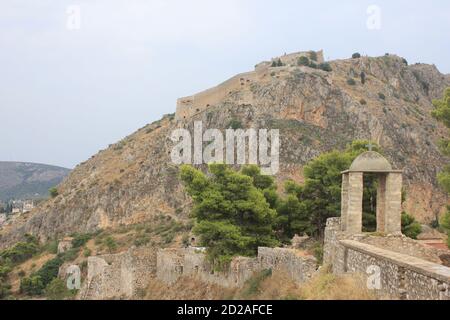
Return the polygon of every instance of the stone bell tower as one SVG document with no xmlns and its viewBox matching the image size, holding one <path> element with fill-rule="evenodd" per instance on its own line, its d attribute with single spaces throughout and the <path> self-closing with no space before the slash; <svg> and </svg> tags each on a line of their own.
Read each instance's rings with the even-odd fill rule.
<svg viewBox="0 0 450 320">
<path fill-rule="evenodd" d="M 389 162 L 380 154 L 374 151 L 367 151 L 358 156 L 353 162 L 348 170 L 342 172 L 341 207 L 341 230 L 351 234 L 357 234 L 362 233 L 362 214 L 363 192 L 363 173 L 375 173 L 378 178 L 376 215 L 377 227 L 377 232 L 388 234 L 401 234 L 401 204 L 402 182 L 402 170 L 393 170 Z"/>
</svg>

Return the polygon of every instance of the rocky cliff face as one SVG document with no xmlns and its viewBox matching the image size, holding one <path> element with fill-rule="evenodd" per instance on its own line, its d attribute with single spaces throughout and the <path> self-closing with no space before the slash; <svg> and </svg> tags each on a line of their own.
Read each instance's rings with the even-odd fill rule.
<svg viewBox="0 0 450 320">
<path fill-rule="evenodd" d="M 158 214 L 170 215 L 179 220 L 185 220 L 190 209 L 190 199 L 184 192 L 177 176 L 179 167 L 171 163 L 170 152 L 173 146 L 170 135 L 174 128 L 192 128 L 194 120 L 202 120 L 204 128 L 224 129 L 233 121 L 238 120 L 243 128 L 278 128 L 280 132 L 280 171 L 276 179 L 281 182 L 289 177 L 302 182 L 302 165 L 323 152 L 343 148 L 354 139 L 372 139 L 381 145 L 394 168 L 403 168 L 407 198 L 405 209 L 424 222 L 431 222 L 448 200 L 436 185 L 436 174 L 446 161 L 438 151 L 437 141 L 447 134 L 445 129 L 430 116 L 432 99 L 441 97 L 445 87 L 450 85 L 449 77 L 440 73 L 435 66 L 420 64 L 409 66 L 398 56 L 384 56 L 376 58 L 366 57 L 355 59 L 331 61 L 332 72 L 298 66 L 269 70 L 261 80 L 250 84 L 249 88 L 230 92 L 220 102 L 191 118 L 179 121 L 170 115 L 141 129 L 76 167 L 70 175 L 59 187 L 60 195 L 43 204 L 12 229 L 3 230 L 1 245 L 18 238 L 25 232 L 36 234 L 44 239 L 77 231 L 83 232 L 145 221 Z M 248 89 L 251 94 L 250 104 L 240 104 L 242 93 L 248 98 Z M 365 83 L 361 84 L 360 73 L 365 73 Z M 351 77 L 356 84 L 348 84 Z"/>
</svg>

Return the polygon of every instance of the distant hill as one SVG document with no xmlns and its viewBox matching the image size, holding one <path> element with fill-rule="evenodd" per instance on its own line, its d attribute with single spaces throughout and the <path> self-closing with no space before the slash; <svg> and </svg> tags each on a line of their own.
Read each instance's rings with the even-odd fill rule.
<svg viewBox="0 0 450 320">
<path fill-rule="evenodd" d="M 43 198 L 48 195 L 48 189 L 57 185 L 69 174 L 70 170 L 65 168 L 43 164 L 16 162 L 4 162 L 0 161 L 0 200 L 17 199 L 32 199 Z"/>
</svg>

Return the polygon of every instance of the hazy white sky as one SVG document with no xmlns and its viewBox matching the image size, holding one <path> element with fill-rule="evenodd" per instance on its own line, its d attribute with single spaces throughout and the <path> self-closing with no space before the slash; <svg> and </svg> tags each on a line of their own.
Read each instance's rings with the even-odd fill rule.
<svg viewBox="0 0 450 320">
<path fill-rule="evenodd" d="M 355 51 L 374 56 L 389 52 L 404 56 L 410 63 L 421 62 L 436 64 L 441 72 L 450 73 L 450 1 L 373 1 L 355 0 L 335 1 L 187 0 L 1 0 L 0 5 L 0 160 L 38 162 L 73 167 L 93 154 L 164 114 L 175 112 L 176 98 L 200 91 L 216 84 L 239 72 L 251 70 L 256 63 L 287 52 L 324 49 L 326 58 L 332 59 L 348 57 Z M 380 10 L 380 29 L 367 28 L 368 8 L 375 4 Z M 70 6 L 80 9 L 81 28 L 77 29 L 77 15 Z"/>
</svg>

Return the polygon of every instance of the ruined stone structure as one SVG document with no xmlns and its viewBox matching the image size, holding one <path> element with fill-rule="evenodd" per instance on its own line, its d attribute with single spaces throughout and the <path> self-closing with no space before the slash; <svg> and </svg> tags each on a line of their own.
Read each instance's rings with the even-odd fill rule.
<svg viewBox="0 0 450 320">
<path fill-rule="evenodd" d="M 402 170 L 393 170 L 390 164 L 383 156 L 376 152 L 372 151 L 367 151 L 358 156 L 353 162 L 347 171 L 342 172 L 341 207 L 341 224 L 342 230 L 352 234 L 362 233 L 362 211 L 363 189 L 363 173 L 375 173 L 378 178 L 377 201 L 376 215 L 377 217 L 377 232 L 391 234 L 401 234 L 401 204 L 402 174 Z"/>
<path fill-rule="evenodd" d="M 315 258 L 309 255 L 302 254 L 300 250 L 281 248 L 270 248 L 260 247 L 256 258 L 242 257 L 235 257 L 231 262 L 228 270 L 221 272 L 215 272 L 207 261 L 204 253 L 204 249 L 192 248 L 175 249 L 160 249 L 157 254 L 157 269 L 156 274 L 158 279 L 168 284 L 172 284 L 178 280 L 181 276 L 195 277 L 207 283 L 213 283 L 224 287 L 233 288 L 242 287 L 246 281 L 256 272 L 266 269 L 270 269 L 274 272 L 281 270 L 285 272 L 297 283 L 302 283 L 309 279 L 314 273 L 317 267 L 317 262 Z"/>
<path fill-rule="evenodd" d="M 247 72 L 238 74 L 216 86 L 191 96 L 180 98 L 177 101 L 177 105 L 175 119 L 180 120 L 189 118 L 203 111 L 224 101 L 227 96 L 231 95 L 235 92 L 239 91 L 239 104 L 251 104 L 253 100 L 251 86 L 253 82 L 268 80 L 272 72 L 275 74 L 283 70 L 288 70 L 292 67 L 297 65 L 297 61 L 299 57 L 304 56 L 311 58 L 311 55 L 315 55 L 316 63 L 324 63 L 323 50 L 316 52 L 309 51 L 293 53 L 274 58 L 270 61 L 265 61 L 256 65 L 254 71 Z M 284 66 L 272 67 L 272 61 L 278 61 L 279 58 Z"/>
<path fill-rule="evenodd" d="M 65 238 L 58 242 L 57 252 L 58 254 L 66 252 L 66 251 L 71 249 L 73 247 L 72 242 L 73 238 L 71 237 L 65 237 Z"/>
<path fill-rule="evenodd" d="M 137 248 L 133 247 L 127 251 L 122 253 L 97 256 L 88 258 L 88 272 L 79 294 L 79 298 L 85 300 L 124 299 L 140 297 L 145 290 L 156 271 L 155 258 L 156 251 L 152 248 L 144 247 Z"/>
<path fill-rule="evenodd" d="M 402 178 L 400 170 L 392 170 L 391 166 L 386 159 L 376 152 L 368 151 L 357 157 L 348 170 L 343 172 L 342 179 L 342 189 L 341 218 L 328 218 L 326 226 L 324 244 L 324 264 L 330 265 L 334 274 L 357 273 L 367 276 L 368 283 L 373 280 L 372 288 L 380 297 L 389 297 L 395 299 L 429 299 L 446 300 L 450 299 L 450 268 L 437 263 L 439 259 L 435 251 L 422 245 L 418 242 L 407 238 L 401 234 L 401 198 Z M 362 235 L 362 213 L 363 175 L 366 171 L 378 174 L 379 183 L 377 191 L 377 230 L 381 236 Z"/>
</svg>

